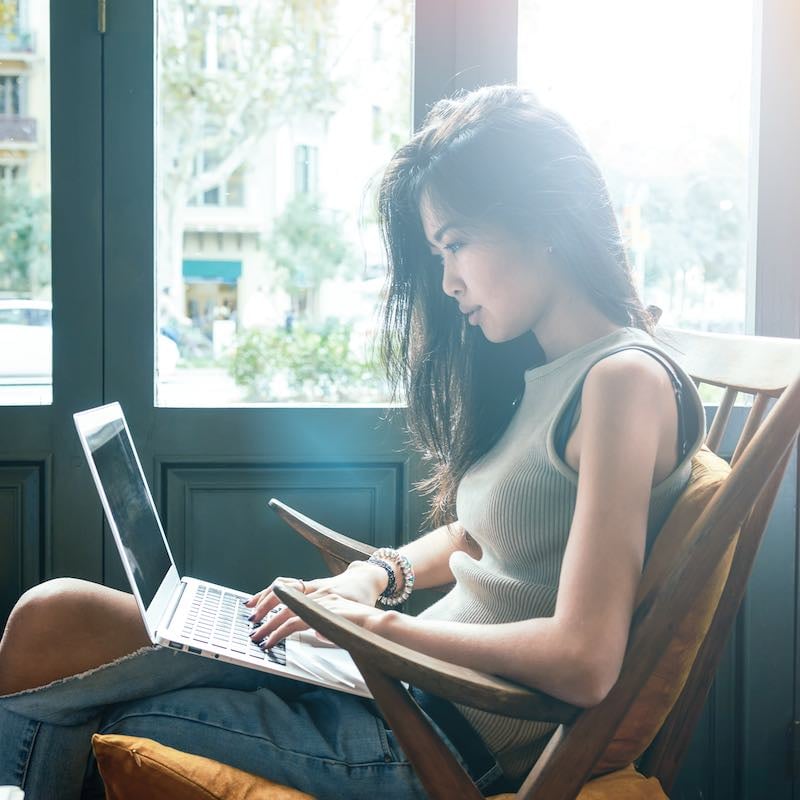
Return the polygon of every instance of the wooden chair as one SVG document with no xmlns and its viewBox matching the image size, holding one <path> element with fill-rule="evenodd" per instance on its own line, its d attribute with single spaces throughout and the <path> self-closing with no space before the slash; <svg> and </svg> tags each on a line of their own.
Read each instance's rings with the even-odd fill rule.
<svg viewBox="0 0 800 800">
<path fill-rule="evenodd" d="M 277 588 L 278 597 L 314 628 L 349 651 L 432 799 L 482 797 L 405 689 L 401 680 L 457 703 L 513 717 L 553 722 L 560 724 L 516 796 L 521 800 L 573 800 L 589 777 L 619 768 L 626 761 L 636 761 L 644 774 L 656 777 L 668 793 L 699 715 L 739 604 L 800 424 L 800 341 L 662 330 L 661 337 L 696 381 L 725 388 L 724 397 L 707 435 L 707 448 L 717 450 L 739 393 L 753 394 L 754 400 L 731 460 L 732 470 L 719 469 L 706 449 L 695 458 L 692 481 L 715 470 L 711 487 L 690 512 L 691 524 L 685 524 L 687 489 L 663 527 L 643 573 L 626 655 L 619 680 L 603 702 L 587 711 L 500 678 L 453 665 L 403 647 L 337 617 L 290 587 Z M 270 504 L 287 523 L 319 548 L 331 570 L 339 573 L 352 559 L 368 557 L 372 548 L 329 530 L 275 500 Z M 656 718 L 656 729 L 648 734 L 636 718 L 644 703 L 651 703 L 644 716 Z M 646 738 L 633 751 L 625 746 L 627 725 Z M 660 698 L 653 679 L 658 670 L 670 689 Z"/>
<path fill-rule="evenodd" d="M 584 711 L 514 683 L 434 659 L 395 644 L 336 617 L 292 589 L 277 589 L 281 599 L 321 632 L 350 651 L 432 799 L 481 797 L 400 683 L 401 679 L 458 703 L 513 716 L 561 723 L 516 797 L 557 800 L 581 796 L 581 800 L 662 799 L 670 789 L 706 695 L 739 603 L 800 423 L 800 345 L 798 341 L 664 331 L 679 358 L 696 380 L 725 388 L 724 398 L 707 436 L 707 447 L 718 449 L 739 391 L 754 394 L 754 401 L 732 456 L 733 470 L 705 447 L 693 459 L 691 480 L 657 537 L 640 582 L 628 649 L 619 680 L 604 702 Z M 309 796 L 221 764 L 132 736 L 95 736 L 95 748 L 110 800 L 130 800 L 145 796 L 189 799 L 215 797 L 227 800 L 262 797 L 266 800 L 311 800 Z M 353 559 L 370 555 L 372 548 L 334 532 L 274 500 L 273 507 L 295 530 L 319 547 L 331 571 L 340 572 Z M 660 782 L 633 773 L 630 761 Z M 779 398 L 767 417 L 773 398 Z"/>
</svg>

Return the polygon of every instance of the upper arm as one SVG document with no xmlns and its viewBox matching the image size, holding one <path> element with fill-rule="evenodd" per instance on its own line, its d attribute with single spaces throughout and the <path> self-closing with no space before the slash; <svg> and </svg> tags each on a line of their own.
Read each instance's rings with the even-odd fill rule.
<svg viewBox="0 0 800 800">
<path fill-rule="evenodd" d="M 647 354 L 631 350 L 617 353 L 601 361 L 587 373 L 582 395 L 580 454 L 576 507 L 561 570 L 555 617 L 573 639 L 578 657 L 588 658 L 608 689 L 616 679 L 625 650 L 635 596 L 644 559 L 648 515 L 653 476 L 664 433 L 675 422 L 668 417 L 675 404 L 671 384 L 663 367 Z"/>
</svg>

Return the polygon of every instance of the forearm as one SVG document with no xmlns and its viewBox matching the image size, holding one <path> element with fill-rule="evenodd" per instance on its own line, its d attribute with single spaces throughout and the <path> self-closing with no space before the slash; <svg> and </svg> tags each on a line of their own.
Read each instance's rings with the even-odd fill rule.
<svg viewBox="0 0 800 800">
<path fill-rule="evenodd" d="M 479 548 L 466 537 L 462 526 L 457 522 L 438 528 L 399 549 L 411 561 L 415 574 L 415 589 L 432 588 L 452 583 L 454 579 L 449 563 L 451 554 L 458 550 L 464 550 L 476 557 L 480 557 Z"/>
<path fill-rule="evenodd" d="M 449 526 L 443 526 L 432 531 L 399 549 L 410 561 L 414 570 L 415 578 L 414 589 L 432 588 L 452 583 L 454 579 L 449 564 L 450 555 L 457 550 L 464 550 L 476 557 L 480 557 L 480 549 L 469 539 L 465 536 L 462 526 L 457 521 Z M 374 578 L 378 595 L 386 588 L 388 581 L 385 571 L 380 567 L 369 565 Z M 402 573 L 397 565 L 393 565 L 398 586 L 402 585 Z M 352 569 L 365 569 L 364 562 L 353 562 Z"/>
<path fill-rule="evenodd" d="M 602 649 L 599 658 L 576 639 L 572 639 L 555 618 L 549 617 L 495 625 L 481 625 L 422 619 L 395 612 L 388 612 L 377 617 L 369 627 L 372 631 L 405 646 L 445 661 L 503 677 L 534 688 L 576 705 L 588 706 L 599 702 L 615 682 L 617 669 L 602 661 Z"/>
</svg>

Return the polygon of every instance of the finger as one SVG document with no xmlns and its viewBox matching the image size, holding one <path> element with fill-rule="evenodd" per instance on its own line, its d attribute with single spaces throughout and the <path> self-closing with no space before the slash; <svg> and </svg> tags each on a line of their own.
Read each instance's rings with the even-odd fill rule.
<svg viewBox="0 0 800 800">
<path fill-rule="evenodd" d="M 264 619 L 262 624 L 254 629 L 250 635 L 251 640 L 258 643 L 287 621 L 296 618 L 295 613 L 283 605 L 278 605 L 275 610 L 268 617 Z"/>
<path fill-rule="evenodd" d="M 279 583 L 294 588 L 296 588 L 306 594 L 315 581 L 306 582 L 301 579 L 280 577 L 274 580 L 272 584 L 260 593 L 259 601 L 249 607 L 254 607 L 254 612 L 249 619 L 252 621 L 258 621 L 263 618 L 266 613 L 280 603 L 279 597 L 278 599 L 273 590 L 275 585 Z"/>
<path fill-rule="evenodd" d="M 250 634 L 251 640 L 257 643 L 260 641 L 280 624 L 292 616 L 294 613 L 284 607 L 277 606 L 264 617 L 259 619 L 254 619 L 252 623 L 253 628 Z"/>
<path fill-rule="evenodd" d="M 242 604 L 248 607 L 252 607 L 256 605 L 263 596 L 269 589 L 264 589 L 259 592 L 255 593 Z"/>
<path fill-rule="evenodd" d="M 248 619 L 252 622 L 259 622 L 276 607 L 281 603 L 278 597 L 272 592 L 268 590 L 258 602 L 254 608 L 252 613 Z"/>
<path fill-rule="evenodd" d="M 280 600 L 274 592 L 273 587 L 278 583 L 290 581 L 293 579 L 277 578 L 274 582 L 261 593 L 261 597 L 255 606 L 253 612 L 249 618 L 251 622 L 259 622 L 269 613 L 280 604 Z"/>
<path fill-rule="evenodd" d="M 273 631 L 258 645 L 263 649 L 269 649 L 273 647 L 288 636 L 298 631 L 307 629 L 309 626 L 298 617 L 293 617 Z"/>
</svg>

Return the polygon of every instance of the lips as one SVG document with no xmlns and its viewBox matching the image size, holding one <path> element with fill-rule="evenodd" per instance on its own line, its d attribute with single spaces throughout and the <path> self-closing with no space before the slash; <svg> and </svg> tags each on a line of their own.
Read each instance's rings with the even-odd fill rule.
<svg viewBox="0 0 800 800">
<path fill-rule="evenodd" d="M 481 308 L 480 306 L 469 307 L 467 308 L 461 308 L 459 305 L 459 309 L 467 318 L 468 323 L 473 326 L 477 324 L 477 320 L 478 314 Z"/>
</svg>

